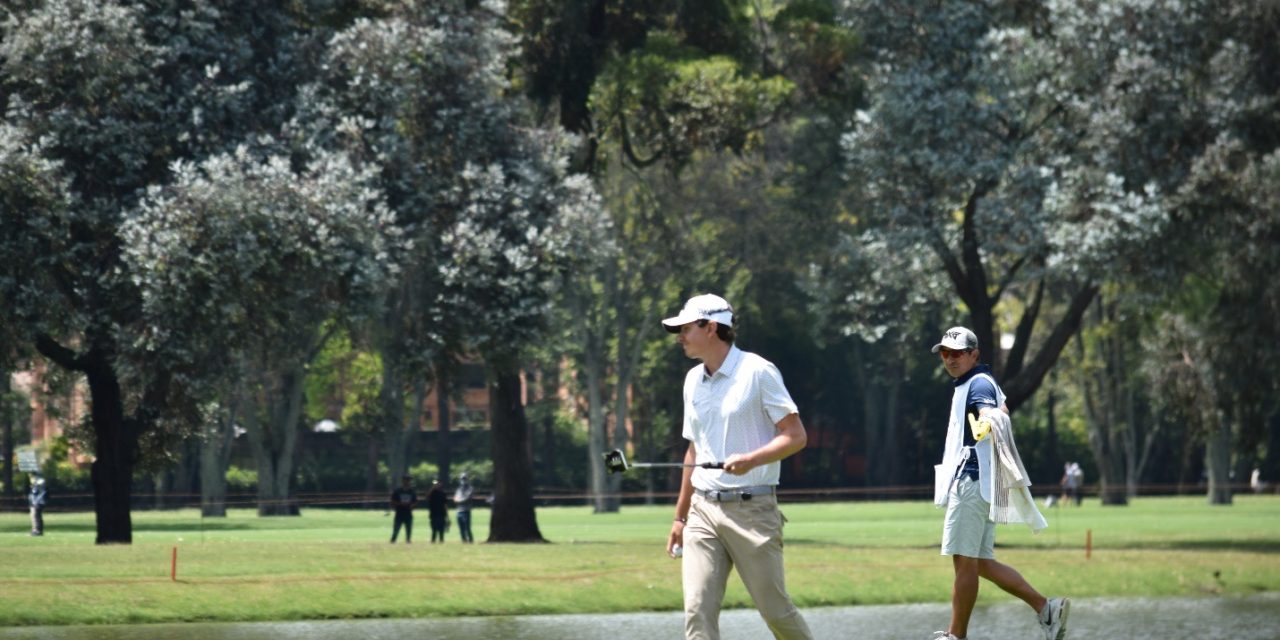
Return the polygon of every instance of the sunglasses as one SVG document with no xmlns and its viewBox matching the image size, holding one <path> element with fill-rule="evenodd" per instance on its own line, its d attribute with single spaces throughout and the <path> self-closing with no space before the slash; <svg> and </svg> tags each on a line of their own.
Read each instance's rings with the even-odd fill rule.
<svg viewBox="0 0 1280 640">
<path fill-rule="evenodd" d="M 964 354 L 966 354 L 972 351 L 972 349 L 958 350 L 954 350 L 946 348 L 941 348 L 939 351 L 940 356 L 944 358 L 951 358 L 958 357 Z"/>
</svg>

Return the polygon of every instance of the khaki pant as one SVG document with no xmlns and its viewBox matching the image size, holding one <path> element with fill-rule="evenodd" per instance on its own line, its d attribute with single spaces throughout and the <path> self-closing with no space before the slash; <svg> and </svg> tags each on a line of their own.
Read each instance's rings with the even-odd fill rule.
<svg viewBox="0 0 1280 640">
<path fill-rule="evenodd" d="M 711 501 L 695 493 L 683 535 L 683 582 L 686 638 L 690 640 L 716 640 L 720 638 L 719 617 L 729 573 L 735 567 L 761 615 L 777 639 L 812 639 L 810 630 L 785 590 L 782 535 L 783 520 L 774 495 L 755 496 L 751 500 Z"/>
</svg>

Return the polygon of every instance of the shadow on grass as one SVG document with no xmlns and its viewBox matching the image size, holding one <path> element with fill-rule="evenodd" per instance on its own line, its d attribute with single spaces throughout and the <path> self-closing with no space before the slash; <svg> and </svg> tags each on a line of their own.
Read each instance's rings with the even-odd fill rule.
<svg viewBox="0 0 1280 640">
<path fill-rule="evenodd" d="M 180 532 L 203 531 L 238 531 L 254 529 L 263 530 L 262 526 L 247 522 L 229 522 L 228 521 L 206 521 L 203 525 L 199 523 L 133 523 L 132 532 Z M 46 533 L 65 532 L 63 533 L 96 532 L 96 523 L 89 522 L 52 523 L 46 520 Z M 27 533 L 30 528 L 21 526 L 4 526 L 0 528 L 0 533 Z"/>
<path fill-rule="evenodd" d="M 1156 544 L 1136 545 L 1122 548 L 1193 550 L 1236 551 L 1273 554 L 1280 553 L 1280 540 L 1238 540 L 1210 539 L 1208 540 L 1195 540 L 1168 542 L 1164 542 Z"/>
<path fill-rule="evenodd" d="M 1208 539 L 1204 540 L 1170 541 L 1137 541 L 1127 544 L 1109 544 L 1105 546 L 1095 546 L 1093 550 L 1160 550 L 1229 551 L 1270 554 L 1280 553 L 1280 540 L 1253 540 Z M 907 545 L 891 542 L 881 544 L 873 543 L 839 542 L 798 537 L 786 537 L 786 545 L 793 546 L 832 547 L 851 550 L 860 549 L 937 549 L 940 543 L 932 543 L 925 545 Z M 1083 548 L 1083 546 L 1070 544 L 1056 545 L 1029 544 L 997 542 L 994 546 L 998 549 L 1014 550 L 1025 549 L 1030 550 Z"/>
</svg>

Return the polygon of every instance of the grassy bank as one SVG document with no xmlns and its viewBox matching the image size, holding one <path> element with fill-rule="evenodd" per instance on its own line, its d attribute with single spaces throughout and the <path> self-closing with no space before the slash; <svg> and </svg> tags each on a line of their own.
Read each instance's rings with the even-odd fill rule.
<svg viewBox="0 0 1280 640">
<path fill-rule="evenodd" d="M 585 507 L 541 508 L 537 518 L 549 545 L 460 545 L 453 530 L 445 545 L 430 545 L 426 518 L 419 516 L 414 545 L 388 545 L 391 520 L 379 511 L 309 509 L 299 518 L 257 518 L 252 511 L 235 511 L 226 519 L 201 519 L 196 511 L 134 513 L 134 545 L 95 547 L 92 513 L 48 513 L 45 538 L 29 538 L 23 514 L 0 514 L 0 552 L 6 558 L 0 576 L 0 625 L 258 620 L 671 610 L 680 608 L 679 563 L 662 554 L 671 508 L 626 506 L 621 514 L 594 515 Z M 1280 589 L 1280 497 L 1240 496 L 1232 507 L 1209 507 L 1202 498 L 1144 498 L 1123 509 L 1096 505 L 1046 510 L 1051 528 L 1034 537 L 1021 526 L 1000 527 L 997 557 L 1016 567 L 1042 591 L 1080 596 L 1242 594 Z M 789 589 L 802 607 L 875 603 L 944 602 L 950 597 L 950 562 L 937 553 L 942 513 L 921 502 L 785 503 Z M 734 576 L 727 599 L 728 606 L 748 606 L 749 599 Z M 476 511 L 475 531 L 481 540 L 487 535 L 487 511 Z M 983 588 L 983 602 L 1009 599 L 995 588 Z M 177 581 L 170 578 L 173 549 L 178 553 Z M 1092 556 L 1086 560 L 1086 532 L 1092 532 Z"/>
</svg>

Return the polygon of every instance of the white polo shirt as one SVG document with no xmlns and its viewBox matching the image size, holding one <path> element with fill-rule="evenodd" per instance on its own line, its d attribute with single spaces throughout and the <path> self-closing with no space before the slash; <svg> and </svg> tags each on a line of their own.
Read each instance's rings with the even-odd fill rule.
<svg viewBox="0 0 1280 640">
<path fill-rule="evenodd" d="M 728 455 L 749 453 L 771 441 L 778 434 L 777 423 L 798 410 L 787 390 L 776 366 L 759 356 L 731 346 L 728 355 L 716 373 L 708 377 L 703 363 L 693 367 L 686 376 L 683 391 L 684 414 L 682 436 L 695 445 L 698 463 L 723 462 Z M 693 487 L 704 490 L 720 490 L 765 485 L 775 485 L 779 483 L 780 461 L 753 468 L 744 475 L 736 476 L 719 469 L 694 468 L 692 479 Z"/>
</svg>

